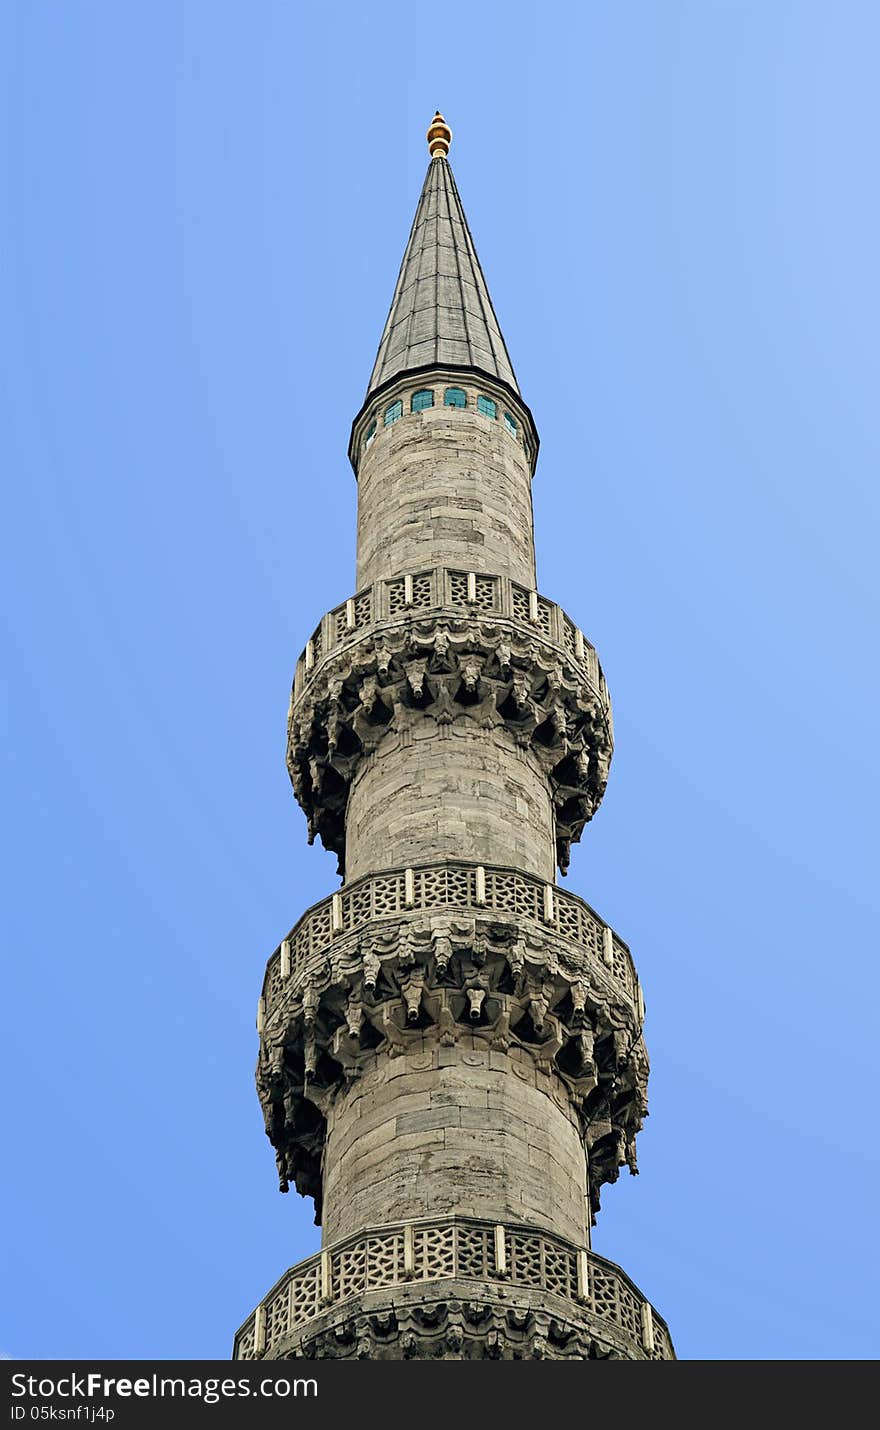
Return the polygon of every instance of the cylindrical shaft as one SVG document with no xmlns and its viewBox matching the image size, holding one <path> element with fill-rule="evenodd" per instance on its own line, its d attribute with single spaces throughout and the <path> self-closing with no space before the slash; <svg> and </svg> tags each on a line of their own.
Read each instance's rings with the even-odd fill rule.
<svg viewBox="0 0 880 1430">
<path fill-rule="evenodd" d="M 549 1079 L 535 1070 L 533 1060 L 525 1055 L 515 1061 L 488 1048 L 446 1047 L 426 1043 L 425 1050 L 393 1058 L 381 1053 L 335 1103 L 328 1121 L 325 1163 L 324 1239 L 328 1244 L 368 1226 L 453 1212 L 499 1222 L 532 1222 L 579 1244 L 585 1238 L 586 1160 L 574 1113 L 563 1093 L 548 1098 Z"/>
<path fill-rule="evenodd" d="M 532 589 L 536 583 L 531 497 L 531 466 L 526 449 L 526 424 L 520 408 L 498 384 L 440 374 L 405 378 L 378 398 L 359 425 L 363 435 L 358 461 L 357 589 L 378 580 L 440 566 L 507 576 Z M 433 396 L 433 405 L 413 412 L 413 399 L 425 392 Z M 481 412 L 480 399 L 494 407 L 494 416 Z M 465 400 L 463 408 L 449 404 Z"/>
<path fill-rule="evenodd" d="M 362 765 L 351 786 L 346 817 L 346 876 L 349 881 L 383 868 L 411 866 L 458 858 L 480 864 L 512 866 L 550 882 L 554 879 L 555 857 L 553 808 L 547 780 L 532 753 L 518 748 L 507 730 L 482 731 L 467 726 L 453 730 L 425 718 L 409 743 L 383 752 L 382 746 Z"/>
</svg>

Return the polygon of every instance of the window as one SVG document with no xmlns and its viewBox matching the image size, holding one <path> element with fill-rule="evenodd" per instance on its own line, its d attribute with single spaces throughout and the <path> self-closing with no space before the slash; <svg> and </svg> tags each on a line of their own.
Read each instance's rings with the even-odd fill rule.
<svg viewBox="0 0 880 1430">
<path fill-rule="evenodd" d="M 467 399 L 465 391 L 456 387 L 451 387 L 446 389 L 444 396 L 444 405 L 462 409 L 466 408 L 467 404 Z"/>
<path fill-rule="evenodd" d="M 403 411 L 402 401 L 398 400 L 390 405 L 386 410 L 384 414 L 384 425 L 387 426 L 393 425 L 397 420 L 401 418 Z"/>
<path fill-rule="evenodd" d="M 411 401 L 411 412 L 418 412 L 434 406 L 434 394 L 432 390 L 420 390 L 413 394 Z"/>
<path fill-rule="evenodd" d="M 516 421 L 513 418 L 508 412 L 504 412 L 503 417 L 504 426 L 509 433 L 515 438 L 517 437 L 518 430 Z"/>
<path fill-rule="evenodd" d="M 376 435 L 376 423 L 375 419 L 371 424 L 366 434 L 364 446 L 365 450 L 369 449 L 370 446 Z"/>
<path fill-rule="evenodd" d="M 492 419 L 497 418 L 497 405 L 494 400 L 488 398 L 480 394 L 477 399 L 477 407 L 479 412 Z"/>
</svg>

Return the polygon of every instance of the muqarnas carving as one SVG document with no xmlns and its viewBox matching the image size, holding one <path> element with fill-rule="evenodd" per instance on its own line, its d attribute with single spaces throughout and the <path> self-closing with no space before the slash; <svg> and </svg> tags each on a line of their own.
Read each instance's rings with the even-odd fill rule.
<svg viewBox="0 0 880 1430">
<path fill-rule="evenodd" d="M 613 746 L 606 708 L 582 671 L 531 632 L 490 622 L 439 617 L 372 631 L 369 638 L 341 650 L 323 662 L 292 707 L 289 724 L 288 766 L 295 794 L 307 816 L 310 842 L 319 835 L 325 847 L 338 855 L 341 874 L 345 863 L 345 817 L 350 786 L 362 757 L 380 751 L 391 735 L 406 744 L 417 720 L 434 721 L 440 734 L 457 720 L 469 721 L 488 734 L 503 729 L 518 747 L 531 750 L 548 779 L 554 804 L 557 860 L 563 874 L 568 870 L 571 847 L 595 812 L 604 793 Z"/>
</svg>

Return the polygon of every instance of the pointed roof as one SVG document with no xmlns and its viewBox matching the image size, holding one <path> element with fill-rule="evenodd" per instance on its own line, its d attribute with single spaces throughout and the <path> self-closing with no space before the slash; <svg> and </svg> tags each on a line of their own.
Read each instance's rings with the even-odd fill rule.
<svg viewBox="0 0 880 1430">
<path fill-rule="evenodd" d="M 436 364 L 475 368 L 502 381 L 518 394 L 519 389 L 483 275 L 443 142 L 435 145 L 422 190 L 366 396 L 400 373 Z"/>
</svg>

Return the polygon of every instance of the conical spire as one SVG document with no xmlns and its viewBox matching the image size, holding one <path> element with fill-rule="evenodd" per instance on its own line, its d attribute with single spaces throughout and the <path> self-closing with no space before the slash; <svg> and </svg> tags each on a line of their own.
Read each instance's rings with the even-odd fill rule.
<svg viewBox="0 0 880 1430">
<path fill-rule="evenodd" d="M 402 372 L 437 364 L 478 369 L 502 381 L 518 393 L 516 379 L 485 282 L 447 155 L 451 133 L 438 111 L 427 135 L 432 154 L 368 389 L 368 395 Z"/>
</svg>

